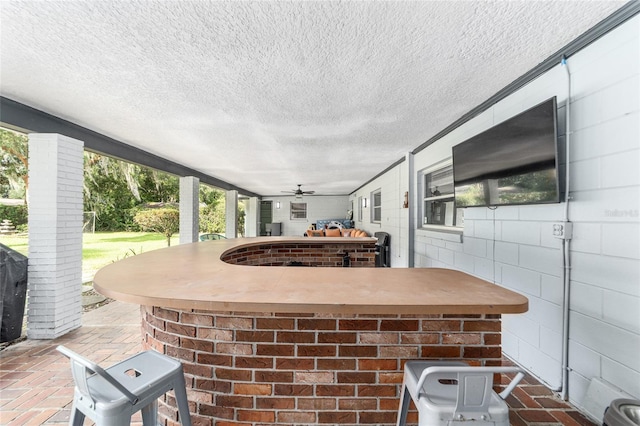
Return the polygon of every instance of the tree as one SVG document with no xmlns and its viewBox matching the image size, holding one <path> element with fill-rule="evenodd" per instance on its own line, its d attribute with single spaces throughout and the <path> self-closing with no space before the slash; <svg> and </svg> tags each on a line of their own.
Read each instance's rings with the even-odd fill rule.
<svg viewBox="0 0 640 426">
<path fill-rule="evenodd" d="M 201 232 L 210 233 L 225 233 L 226 227 L 226 205 L 225 192 L 221 190 L 202 185 L 200 188 L 200 201 L 206 205 L 200 208 L 200 217 L 199 226 Z M 238 211 L 237 228 L 240 235 L 244 235 L 245 229 L 245 207 L 241 202 L 238 206 Z"/>
<path fill-rule="evenodd" d="M 161 233 L 166 237 L 168 246 L 170 246 L 171 241 L 170 240 L 173 234 L 179 231 L 179 211 L 171 208 L 158 208 L 154 209 L 148 209 L 137 212 L 133 220 L 144 230 Z"/>
<path fill-rule="evenodd" d="M 156 202 L 173 203 L 178 201 L 179 195 L 179 180 L 176 176 L 145 167 L 141 167 L 139 178 L 140 190 L 140 195 L 143 202 Z"/>
<path fill-rule="evenodd" d="M 169 174 L 95 153 L 84 152 L 84 210 L 96 212 L 96 230 L 105 231 L 138 230 L 138 228 L 133 218 L 137 207 L 147 202 L 177 202 L 179 195 L 179 181 L 177 177 Z M 28 136 L 0 127 L 0 197 L 21 198 L 27 199 L 29 181 L 28 174 Z"/>
<path fill-rule="evenodd" d="M 5 129 L 0 129 L 0 195 L 9 197 L 11 192 L 19 198 L 24 197 L 25 201 L 28 190 L 28 138 L 26 135 Z"/>
<path fill-rule="evenodd" d="M 93 153 L 85 152 L 84 157 L 84 181 L 83 186 L 85 211 L 96 211 L 96 230 L 103 231 L 118 231 L 136 229 L 136 225 L 133 219 L 134 212 L 132 209 L 139 203 L 132 192 L 131 187 L 124 175 L 118 161 L 108 157 Z M 132 175 L 129 182 L 136 181 Z M 129 170 L 132 174 L 136 170 Z"/>
<path fill-rule="evenodd" d="M 200 208 L 199 217 L 199 223 L 200 231 L 206 233 L 225 233 L 225 195 L 223 191 L 202 185 L 200 187 L 200 201 L 206 205 Z"/>
<path fill-rule="evenodd" d="M 137 230 L 138 226 L 134 220 L 136 209 L 142 204 L 152 202 L 174 202 L 178 199 L 179 187 L 179 182 L 177 177 L 148 168 L 125 162 L 95 153 L 85 152 L 85 164 L 84 197 L 85 211 L 96 211 L 96 229 L 103 231 Z"/>
</svg>

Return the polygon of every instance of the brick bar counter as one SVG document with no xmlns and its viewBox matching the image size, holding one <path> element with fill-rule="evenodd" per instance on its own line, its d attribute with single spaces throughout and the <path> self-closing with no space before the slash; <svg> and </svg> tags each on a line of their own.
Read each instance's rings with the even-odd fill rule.
<svg viewBox="0 0 640 426">
<path fill-rule="evenodd" d="M 500 314 L 526 312 L 529 303 L 525 297 L 462 272 L 435 268 L 371 268 L 374 238 L 305 238 L 265 237 L 202 242 L 153 251 L 119 261 L 97 272 L 93 286 L 104 296 L 141 305 L 143 345 L 183 361 L 192 420 L 195 425 L 342 424 L 395 424 L 404 362 L 409 359 L 462 359 L 474 365 L 499 365 L 501 359 Z M 171 426 L 178 420 L 174 398 L 169 393 L 160 404 L 161 416 Z M 353 268 L 317 267 L 340 265 L 345 249 L 356 262 Z M 284 265 L 299 261 L 308 267 L 266 266 Z"/>
</svg>

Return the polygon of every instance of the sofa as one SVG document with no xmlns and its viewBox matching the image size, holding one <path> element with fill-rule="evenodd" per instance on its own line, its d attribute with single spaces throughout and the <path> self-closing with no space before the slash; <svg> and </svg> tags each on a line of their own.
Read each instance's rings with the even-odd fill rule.
<svg viewBox="0 0 640 426">
<path fill-rule="evenodd" d="M 349 219 L 323 219 L 321 220 L 316 220 L 315 226 L 318 230 L 338 227 L 339 228 L 353 228 L 353 221 Z"/>
<path fill-rule="evenodd" d="M 306 230 L 306 236 L 311 237 L 368 237 L 370 236 L 366 231 L 358 229 L 352 228 L 326 228 L 328 229 Z"/>
</svg>

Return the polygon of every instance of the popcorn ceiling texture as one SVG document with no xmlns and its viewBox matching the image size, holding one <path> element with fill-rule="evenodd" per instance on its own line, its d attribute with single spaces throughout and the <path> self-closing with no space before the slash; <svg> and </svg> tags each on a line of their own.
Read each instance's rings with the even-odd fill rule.
<svg viewBox="0 0 640 426">
<path fill-rule="evenodd" d="M 364 2 L 283 2 L 133 1 L 79 2 L 3 1 L 0 5 L 1 29 L 0 50 L 1 94 L 6 97 L 47 112 L 262 195 L 277 194 L 299 183 L 319 194 L 347 194 L 529 70 L 625 3 L 621 1 L 490 2 L 486 1 Z"/>
</svg>

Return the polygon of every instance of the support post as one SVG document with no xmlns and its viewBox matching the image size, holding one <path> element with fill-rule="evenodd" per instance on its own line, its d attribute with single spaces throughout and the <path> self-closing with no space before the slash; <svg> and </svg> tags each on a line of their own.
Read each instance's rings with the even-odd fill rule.
<svg viewBox="0 0 640 426">
<path fill-rule="evenodd" d="M 416 177 L 415 170 L 414 154 L 410 152 L 406 154 L 408 180 L 408 243 L 407 257 L 408 261 L 407 267 L 412 268 L 415 266 L 415 231 L 418 225 L 416 220 L 418 208 L 418 201 L 419 197 L 417 193 Z"/>
<path fill-rule="evenodd" d="M 259 225 L 258 225 L 260 209 L 260 200 L 256 197 L 250 197 L 246 202 L 245 231 L 245 236 L 250 237 L 255 237 L 259 236 Z"/>
<path fill-rule="evenodd" d="M 179 186 L 180 196 L 179 208 L 180 214 L 179 244 L 192 243 L 198 241 L 199 231 L 199 179 L 192 176 L 180 177 L 180 184 Z"/>
<path fill-rule="evenodd" d="M 225 228 L 225 236 L 228 238 L 236 238 L 237 236 L 238 205 L 238 191 L 234 190 L 226 191 L 226 195 Z"/>
<path fill-rule="evenodd" d="M 83 142 L 57 134 L 29 134 L 29 176 L 30 180 L 28 212 L 29 236 L 28 287 L 28 313 L 27 336 L 31 339 L 54 339 L 81 326 L 82 300 L 82 242 L 83 204 Z"/>
</svg>

